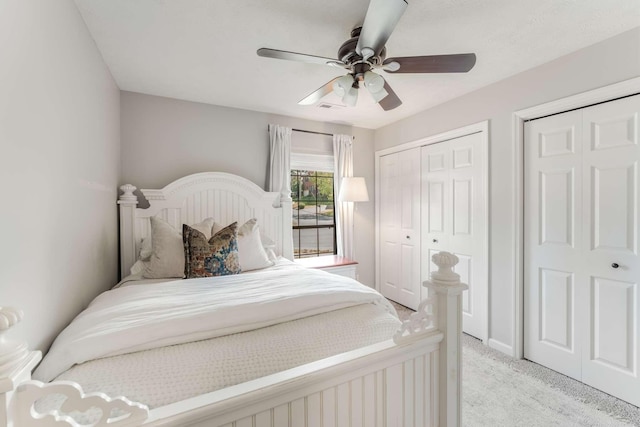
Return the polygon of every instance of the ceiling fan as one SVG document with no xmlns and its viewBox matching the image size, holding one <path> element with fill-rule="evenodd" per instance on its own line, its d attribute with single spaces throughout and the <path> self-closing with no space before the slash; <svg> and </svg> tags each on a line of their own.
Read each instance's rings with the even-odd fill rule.
<svg viewBox="0 0 640 427">
<path fill-rule="evenodd" d="M 371 70 L 380 70 L 390 73 L 438 73 L 467 72 L 475 65 L 476 57 L 473 53 L 445 55 L 438 55 L 386 58 L 386 43 L 408 5 L 406 0 L 371 0 L 362 26 L 351 30 L 351 38 L 342 44 L 338 51 L 338 59 L 329 58 L 268 48 L 262 48 L 257 51 L 258 56 L 332 66 L 349 70 L 348 74 L 333 79 L 300 101 L 299 105 L 312 105 L 331 92 L 342 98 L 343 103 L 349 106 L 355 106 L 358 98 L 358 90 L 362 84 L 371 94 L 373 98 L 384 110 L 388 111 L 400 106 L 402 102 L 383 77 Z"/>
</svg>

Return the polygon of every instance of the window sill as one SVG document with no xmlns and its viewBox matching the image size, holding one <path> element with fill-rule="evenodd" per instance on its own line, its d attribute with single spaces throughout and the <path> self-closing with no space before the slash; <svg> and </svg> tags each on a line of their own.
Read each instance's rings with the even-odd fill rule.
<svg viewBox="0 0 640 427">
<path fill-rule="evenodd" d="M 327 256 L 300 258 L 295 260 L 296 263 L 305 267 L 322 270 L 331 273 L 351 278 L 355 280 L 357 278 L 356 271 L 357 262 L 347 258 L 334 255 Z"/>
</svg>

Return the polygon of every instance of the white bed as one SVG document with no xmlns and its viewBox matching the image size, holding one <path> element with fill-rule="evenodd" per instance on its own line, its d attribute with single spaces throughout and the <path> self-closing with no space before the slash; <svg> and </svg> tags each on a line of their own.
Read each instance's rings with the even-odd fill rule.
<svg viewBox="0 0 640 427">
<path fill-rule="evenodd" d="M 34 374 L 34 378 L 41 381 L 74 380 L 88 392 L 101 391 L 112 396 L 123 395 L 154 408 L 257 378 L 392 338 L 400 323 L 392 306 L 375 292 L 347 278 L 320 271 L 301 268 L 282 260 L 278 266 L 241 275 L 182 280 L 128 282 L 124 286 L 102 294 L 62 332 Z"/>
<path fill-rule="evenodd" d="M 291 201 L 275 193 L 268 193 L 243 178 L 221 173 L 206 173 L 187 176 L 159 190 L 141 190 L 150 203 L 149 209 L 138 209 L 133 186 L 124 185 L 120 203 L 121 275 L 126 276 L 139 255 L 142 239 L 150 235 L 149 218 L 157 216 L 175 227 L 212 217 L 223 224 L 257 218 L 263 233 L 273 240 L 276 252 L 283 257 L 272 267 L 237 275 L 196 279 L 144 280 L 139 276 L 128 276 L 119 287 L 101 295 L 59 336 L 30 382 L 28 378 L 40 355 L 14 345 L 0 346 L 0 363 L 9 356 L 15 361 L 4 375 L 0 364 L 0 394 L 8 411 L 0 415 L 0 425 L 78 425 L 67 414 L 92 408 L 102 408 L 102 425 L 119 425 L 293 426 L 334 425 L 458 425 L 460 421 L 459 393 L 460 293 L 464 288 L 450 271 L 456 257 L 444 256 L 436 260 L 442 271 L 431 286 L 438 301 L 425 302 L 411 320 L 401 326 L 391 305 L 378 293 L 350 279 L 316 270 L 306 270 L 291 262 Z"/>
</svg>

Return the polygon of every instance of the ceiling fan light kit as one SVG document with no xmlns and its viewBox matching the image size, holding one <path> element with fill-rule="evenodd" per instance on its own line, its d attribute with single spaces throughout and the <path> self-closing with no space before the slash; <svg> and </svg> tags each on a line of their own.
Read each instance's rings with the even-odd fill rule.
<svg viewBox="0 0 640 427">
<path fill-rule="evenodd" d="M 345 105 L 352 107 L 356 106 L 358 95 L 357 86 L 351 86 L 343 97 L 342 100 Z M 358 84 L 354 83 L 354 85 Z"/>
<path fill-rule="evenodd" d="M 376 74 L 371 71 L 364 72 L 364 83 L 368 90 L 373 93 L 378 92 L 384 88 L 385 81 L 380 75 Z"/>
<path fill-rule="evenodd" d="M 344 97 L 355 82 L 353 76 L 348 74 L 337 79 L 333 84 L 333 92 L 339 97 Z"/>
<path fill-rule="evenodd" d="M 302 105 L 313 105 L 333 91 L 348 106 L 356 106 L 359 86 L 361 81 L 377 103 L 386 111 L 396 108 L 403 103 L 382 76 L 371 70 L 379 70 L 390 73 L 431 73 L 468 72 L 475 64 L 476 58 L 474 53 L 460 54 L 386 58 L 386 43 L 408 5 L 406 0 L 371 0 L 362 26 L 351 30 L 351 38 L 342 44 L 338 51 L 338 59 L 328 58 L 261 47 L 257 52 L 259 56 L 277 59 L 282 59 L 324 65 L 349 70 L 348 74 L 335 78 L 307 96 L 298 103 Z"/>
</svg>

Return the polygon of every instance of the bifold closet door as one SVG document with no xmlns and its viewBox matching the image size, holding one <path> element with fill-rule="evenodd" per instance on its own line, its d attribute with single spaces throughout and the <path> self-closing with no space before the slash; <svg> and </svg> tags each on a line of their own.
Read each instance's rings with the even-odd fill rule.
<svg viewBox="0 0 640 427">
<path fill-rule="evenodd" d="M 563 373 L 636 405 L 640 405 L 640 323 L 638 283 L 640 279 L 639 224 L 640 179 L 639 174 L 640 152 L 638 124 L 640 113 L 640 95 L 528 122 L 525 126 L 525 357 Z"/>
<path fill-rule="evenodd" d="M 388 298 L 413 309 L 417 309 L 421 296 L 420 265 L 420 155 L 418 148 L 382 156 L 379 163 L 380 198 L 379 202 L 379 268 L 380 274 L 379 283 L 381 293 Z"/>
<path fill-rule="evenodd" d="M 586 276 L 582 268 L 582 240 L 581 219 L 583 215 L 582 192 L 582 111 L 573 111 L 526 123 L 525 147 L 525 298 L 525 357 L 578 380 L 581 380 L 581 350 L 583 346 L 580 330 L 585 326 L 583 322 L 576 324 L 577 319 L 584 319 L 587 313 L 575 313 L 586 309 Z"/>
<path fill-rule="evenodd" d="M 640 152 L 639 137 L 640 95 L 583 109 L 583 143 L 583 253 L 586 278 L 588 316 L 583 323 L 592 327 L 583 331 L 585 345 L 582 355 L 582 373 L 584 382 L 636 405 L 640 406 L 640 304 L 640 296 L 638 285 L 640 281 L 639 226 L 640 179 L 639 174 Z"/>
<path fill-rule="evenodd" d="M 440 251 L 446 251 L 456 254 L 460 260 L 454 269 L 460 276 L 462 282 L 468 284 L 469 289 L 463 293 L 462 303 L 464 332 L 484 340 L 486 327 L 487 255 L 485 174 L 483 158 L 486 154 L 481 132 L 421 147 L 422 209 L 422 226 L 423 280 L 427 280 L 431 272 L 437 267 L 430 261 L 432 255 Z"/>
</svg>

